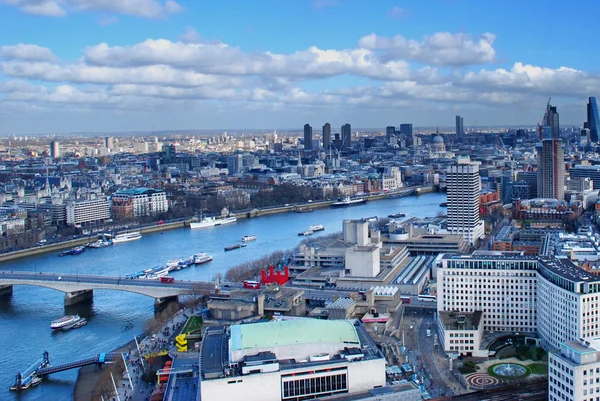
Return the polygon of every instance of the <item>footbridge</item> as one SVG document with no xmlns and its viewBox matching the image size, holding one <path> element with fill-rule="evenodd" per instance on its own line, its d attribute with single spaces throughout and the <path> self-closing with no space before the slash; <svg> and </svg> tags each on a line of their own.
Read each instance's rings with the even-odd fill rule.
<svg viewBox="0 0 600 401">
<path fill-rule="evenodd" d="M 35 272 L 0 271 L 0 293 L 12 293 L 12 285 L 25 285 L 36 286 L 54 289 L 65 293 L 65 306 L 73 305 L 91 298 L 95 289 L 100 289 L 126 291 L 144 295 L 155 298 L 158 304 L 174 299 L 181 295 L 192 294 L 200 294 L 212 292 L 219 283 L 198 281 L 186 281 L 176 280 L 170 284 L 159 280 L 143 279 L 131 279 L 123 277 L 99 276 L 89 275 Z"/>
</svg>

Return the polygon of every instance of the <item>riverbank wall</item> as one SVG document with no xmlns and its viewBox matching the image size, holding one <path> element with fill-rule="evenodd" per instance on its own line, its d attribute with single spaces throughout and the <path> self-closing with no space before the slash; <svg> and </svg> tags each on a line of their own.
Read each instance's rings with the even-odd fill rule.
<svg viewBox="0 0 600 401">
<path fill-rule="evenodd" d="M 3 262 L 31 256 L 54 252 L 58 252 L 62 250 L 84 245 L 95 240 L 100 236 L 97 234 L 86 237 L 73 239 L 59 242 L 16 251 L 0 255 L 0 263 Z M 159 224 L 136 228 L 132 228 L 127 231 L 138 231 L 143 234 L 181 228 L 185 226 L 185 222 L 183 220 L 178 222 Z"/>
</svg>

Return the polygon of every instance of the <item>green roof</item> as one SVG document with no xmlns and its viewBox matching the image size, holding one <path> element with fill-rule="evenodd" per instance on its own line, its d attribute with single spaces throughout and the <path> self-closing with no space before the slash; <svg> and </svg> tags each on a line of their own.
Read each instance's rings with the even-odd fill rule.
<svg viewBox="0 0 600 401">
<path fill-rule="evenodd" d="M 258 348 L 266 348 L 270 347 L 312 343 L 344 343 L 354 347 L 360 345 L 359 337 L 352 322 L 345 320 L 325 320 L 307 318 L 291 320 L 275 321 L 260 323 L 237 325 L 231 326 L 231 351 Z"/>
</svg>

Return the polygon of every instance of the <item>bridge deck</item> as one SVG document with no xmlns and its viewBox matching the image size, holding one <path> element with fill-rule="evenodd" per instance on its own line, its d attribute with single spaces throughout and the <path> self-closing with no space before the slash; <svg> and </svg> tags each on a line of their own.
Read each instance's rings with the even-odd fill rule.
<svg viewBox="0 0 600 401">
<path fill-rule="evenodd" d="M 101 354 L 97 355 L 94 357 L 80 360 L 59 365 L 46 367 L 36 370 L 36 375 L 42 376 L 63 371 L 81 367 L 93 364 L 109 362 L 113 362 L 119 354 L 111 353 L 105 354 L 104 361 L 105 362 L 101 362 Z"/>
</svg>

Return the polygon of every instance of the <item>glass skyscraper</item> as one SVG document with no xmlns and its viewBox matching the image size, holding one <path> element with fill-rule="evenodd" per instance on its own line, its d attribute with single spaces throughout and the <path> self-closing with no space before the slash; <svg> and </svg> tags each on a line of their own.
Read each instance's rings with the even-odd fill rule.
<svg viewBox="0 0 600 401">
<path fill-rule="evenodd" d="M 589 101 L 587 105 L 587 121 L 586 126 L 590 131 L 590 139 L 592 143 L 597 143 L 599 139 L 598 130 L 600 125 L 600 121 L 597 103 L 595 97 L 589 97 Z"/>
</svg>

